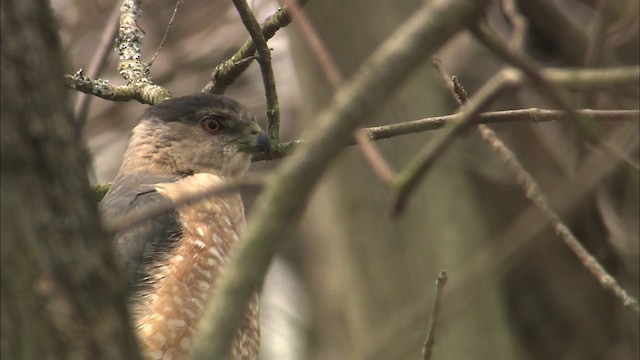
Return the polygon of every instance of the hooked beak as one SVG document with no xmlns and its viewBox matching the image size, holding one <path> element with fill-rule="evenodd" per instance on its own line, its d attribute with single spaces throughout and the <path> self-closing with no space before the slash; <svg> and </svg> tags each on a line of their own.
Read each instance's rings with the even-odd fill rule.
<svg viewBox="0 0 640 360">
<path fill-rule="evenodd" d="M 253 124 L 248 130 L 245 136 L 238 141 L 239 150 L 245 152 L 253 154 L 263 152 L 267 154 L 270 152 L 271 146 L 269 139 L 265 133 L 257 124 Z"/>
</svg>

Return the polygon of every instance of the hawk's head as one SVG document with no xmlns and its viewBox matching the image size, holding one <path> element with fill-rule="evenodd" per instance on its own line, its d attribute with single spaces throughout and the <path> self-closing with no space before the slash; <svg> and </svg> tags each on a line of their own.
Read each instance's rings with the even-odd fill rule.
<svg viewBox="0 0 640 360">
<path fill-rule="evenodd" d="M 134 128 L 125 156 L 123 167 L 148 171 L 175 174 L 213 173 L 223 176 L 234 176 L 246 171 L 249 165 L 251 154 L 270 151 L 270 144 L 266 135 L 246 108 L 234 100 L 223 96 L 204 93 L 170 99 L 151 107 L 141 116 L 139 124 Z"/>
</svg>

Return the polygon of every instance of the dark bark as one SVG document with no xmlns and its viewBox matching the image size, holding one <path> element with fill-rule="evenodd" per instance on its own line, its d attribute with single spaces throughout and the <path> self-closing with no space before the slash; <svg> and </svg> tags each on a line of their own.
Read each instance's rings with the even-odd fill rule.
<svg viewBox="0 0 640 360">
<path fill-rule="evenodd" d="M 136 345 L 127 319 L 123 282 L 117 274 L 116 265 L 106 234 L 100 223 L 96 203 L 86 175 L 89 159 L 81 144 L 80 129 L 72 119 L 62 78 L 62 61 L 59 40 L 48 2 L 42 0 L 2 1 L 1 26 L 1 68 L 2 72 L 1 115 L 1 222 L 1 316 L 1 357 L 5 359 L 138 359 Z"/>
</svg>

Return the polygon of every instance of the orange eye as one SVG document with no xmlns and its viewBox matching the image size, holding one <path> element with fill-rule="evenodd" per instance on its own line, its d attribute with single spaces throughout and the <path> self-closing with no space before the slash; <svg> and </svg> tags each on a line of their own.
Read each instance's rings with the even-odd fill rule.
<svg viewBox="0 0 640 360">
<path fill-rule="evenodd" d="M 216 134 L 220 132 L 223 128 L 221 121 L 215 118 L 205 118 L 201 123 L 203 129 L 207 132 L 212 134 Z"/>
</svg>

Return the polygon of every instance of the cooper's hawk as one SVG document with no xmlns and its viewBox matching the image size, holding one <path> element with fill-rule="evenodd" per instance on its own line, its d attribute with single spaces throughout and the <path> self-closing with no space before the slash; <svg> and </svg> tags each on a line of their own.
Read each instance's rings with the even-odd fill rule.
<svg viewBox="0 0 640 360">
<path fill-rule="evenodd" d="M 224 268 L 227 257 L 245 223 L 243 204 L 239 194 L 233 193 L 182 206 L 115 235 L 115 246 L 132 291 L 132 306 L 137 333 L 146 358 L 155 359 L 184 359 L 189 352 L 194 331 L 202 315 L 202 311 Z M 112 186 L 100 204 L 106 218 L 124 217 L 141 208 L 157 206 L 209 188 L 229 177 L 240 175 L 248 169 L 252 153 L 269 151 L 270 145 L 268 139 L 245 107 L 226 97 L 207 94 L 199 94 L 169 100 L 148 108 L 132 132 L 122 165 Z M 232 350 L 231 359 L 256 359 L 259 341 L 258 299 L 255 294 L 247 309 L 245 321 L 238 330 Z"/>
</svg>

